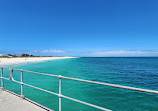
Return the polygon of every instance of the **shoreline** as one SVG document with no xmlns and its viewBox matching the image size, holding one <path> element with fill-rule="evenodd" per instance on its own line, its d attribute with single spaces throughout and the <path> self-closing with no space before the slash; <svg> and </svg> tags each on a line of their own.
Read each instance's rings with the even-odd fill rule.
<svg viewBox="0 0 158 111">
<path fill-rule="evenodd" d="M 63 59 L 76 58 L 78 57 L 17 57 L 13 58 L 0 58 L 0 66 L 13 65 L 18 64 L 29 63 L 36 62 L 45 61 L 52 60 Z"/>
</svg>

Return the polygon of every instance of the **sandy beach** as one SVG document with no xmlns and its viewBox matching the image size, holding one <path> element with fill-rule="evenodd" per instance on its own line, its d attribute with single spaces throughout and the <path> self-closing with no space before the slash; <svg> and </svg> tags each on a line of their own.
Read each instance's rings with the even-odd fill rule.
<svg viewBox="0 0 158 111">
<path fill-rule="evenodd" d="M 8 65 L 17 64 L 27 63 L 34 62 L 43 61 L 50 60 L 63 59 L 74 58 L 76 57 L 21 57 L 17 58 L 0 58 L 0 66 Z"/>
</svg>

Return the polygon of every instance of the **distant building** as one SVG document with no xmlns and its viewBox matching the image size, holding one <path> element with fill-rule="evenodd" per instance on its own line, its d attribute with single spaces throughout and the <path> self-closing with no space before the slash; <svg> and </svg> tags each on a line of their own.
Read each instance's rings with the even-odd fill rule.
<svg viewBox="0 0 158 111">
<path fill-rule="evenodd" d="M 13 57 L 18 57 L 20 55 L 13 55 Z"/>
<path fill-rule="evenodd" d="M 0 54 L 0 56 L 3 56 L 3 54 Z"/>
</svg>

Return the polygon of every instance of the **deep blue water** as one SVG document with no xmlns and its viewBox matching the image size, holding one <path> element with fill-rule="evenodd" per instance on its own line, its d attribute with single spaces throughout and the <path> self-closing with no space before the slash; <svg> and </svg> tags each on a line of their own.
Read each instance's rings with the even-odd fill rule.
<svg viewBox="0 0 158 111">
<path fill-rule="evenodd" d="M 9 67 L 28 70 L 47 73 L 52 74 L 60 75 L 77 78 L 97 81 L 111 83 L 119 84 L 120 85 L 124 85 L 147 89 L 158 90 L 158 58 L 154 57 L 143 57 L 139 58 L 133 57 L 121 57 L 109 58 L 107 57 L 103 58 L 79 58 L 56 60 L 35 63 L 7 66 Z M 116 111 L 158 111 L 158 95 L 141 92 L 133 91 L 125 89 L 114 88 L 107 86 L 98 85 L 69 80 L 62 79 L 62 94 L 68 96 L 100 106 Z M 41 75 L 34 74 L 28 73 L 24 73 L 24 82 L 36 86 L 58 93 L 58 79 L 53 77 L 48 77 Z M 24 95 L 42 104 L 55 110 L 58 110 L 58 97 L 26 86 L 24 88 Z M 62 111 L 101 111 L 94 108 L 77 103 L 70 100 L 64 99 L 62 97 Z M 16 83 L 9 81 L 5 81 L 5 88 L 6 88 L 20 94 L 20 85 Z M 15 71 L 14 77 L 16 80 L 20 80 L 20 73 L 17 71 Z M 9 72 L 5 70 L 4 76 L 9 77 Z"/>
</svg>

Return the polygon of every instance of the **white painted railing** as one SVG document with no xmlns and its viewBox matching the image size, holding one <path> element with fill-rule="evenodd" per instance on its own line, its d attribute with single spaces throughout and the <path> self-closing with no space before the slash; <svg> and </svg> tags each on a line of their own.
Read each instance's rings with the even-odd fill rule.
<svg viewBox="0 0 158 111">
<path fill-rule="evenodd" d="M 84 104 L 88 106 L 89 106 L 105 111 L 111 111 L 111 110 L 95 105 L 93 105 L 93 104 L 78 100 L 79 99 L 75 99 L 64 95 L 62 95 L 61 90 L 61 80 L 62 78 L 65 79 L 73 80 L 78 81 L 89 83 L 98 84 L 108 86 L 120 88 L 132 90 L 144 92 L 158 94 L 158 91 L 145 89 L 132 87 L 119 85 L 107 83 L 100 82 L 87 80 L 80 79 L 68 77 L 63 76 L 59 75 L 55 75 L 43 73 L 36 72 L 24 70 L 18 69 L 14 69 L 1 67 L 1 88 L 4 88 L 4 84 L 3 79 L 9 80 L 13 80 L 11 81 L 21 84 L 21 97 L 24 98 L 23 91 L 23 85 L 25 85 L 39 90 L 55 95 L 59 97 L 59 111 L 61 111 L 61 98 L 65 98 L 76 102 Z M 37 74 L 49 76 L 55 77 L 59 78 L 59 93 L 57 93 L 43 89 L 32 85 L 27 84 L 23 82 L 23 72 L 27 72 Z M 19 81 L 15 80 L 13 76 L 13 71 L 15 70 L 20 71 L 21 77 L 21 81 Z M 10 71 L 10 77 L 8 78 L 3 77 L 3 69 L 9 69 Z"/>
</svg>

